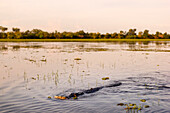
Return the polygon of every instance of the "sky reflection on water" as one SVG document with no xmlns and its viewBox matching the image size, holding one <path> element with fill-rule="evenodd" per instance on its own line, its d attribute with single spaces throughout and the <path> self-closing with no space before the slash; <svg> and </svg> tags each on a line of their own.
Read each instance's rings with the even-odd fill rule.
<svg viewBox="0 0 170 113">
<path fill-rule="evenodd" d="M 170 65 L 170 42 L 128 42 L 130 43 L 122 42 L 105 43 L 67 42 L 30 42 L 12 43 L 4 42 L 0 44 L 0 96 L 0 111 L 3 112 L 67 112 L 113 112 L 117 113 L 128 112 L 123 109 L 127 106 L 117 106 L 118 103 L 123 103 L 127 104 L 132 103 L 144 105 L 148 105 L 151 106 L 140 111 L 143 112 L 167 112 L 170 110 L 168 106 L 170 105 L 169 101 L 170 93 L 170 73 L 169 69 Z M 122 82 L 122 85 L 117 87 L 105 88 L 93 93 L 80 96 L 78 100 L 72 100 L 63 101 L 54 99 L 53 97 L 57 95 L 67 96 L 71 93 L 85 90 L 114 83 L 116 81 Z M 102 80 L 103 77 L 109 77 L 109 80 Z M 140 99 L 146 99 L 145 103 L 140 102 Z M 52 99 L 47 98 L 51 95 Z M 137 110 L 132 111 L 137 113 Z"/>
</svg>

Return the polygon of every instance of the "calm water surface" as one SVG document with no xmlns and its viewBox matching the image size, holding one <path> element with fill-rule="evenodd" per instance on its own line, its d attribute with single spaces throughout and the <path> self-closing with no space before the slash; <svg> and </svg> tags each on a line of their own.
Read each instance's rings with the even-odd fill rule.
<svg viewBox="0 0 170 113">
<path fill-rule="evenodd" d="M 0 112 L 21 112 L 25 113 L 30 112 L 52 112 L 71 113 L 69 112 L 78 113 L 82 112 L 89 113 L 138 113 L 136 112 L 143 113 L 170 113 L 170 42 L 128 42 L 97 43 L 77 42 L 23 42 L 19 43 L 7 42 L 0 42 Z M 88 89 L 116 83 L 118 82 L 123 83 L 119 86 L 111 87 L 105 87 L 96 92 L 82 95 L 75 100 L 71 99 L 67 100 L 58 100 L 53 97 L 56 96 L 68 96 L 70 93 L 81 92 Z M 120 103 L 128 104 L 132 103 L 142 107 L 143 109 L 139 111 L 137 109 L 125 110 L 126 106 L 116 106 Z M 102 80 L 103 77 L 109 77 L 109 80 Z M 141 98 L 147 101 L 145 102 L 140 102 Z M 149 108 L 144 108 L 144 105 L 149 105 Z M 79 61 L 75 59 L 79 57 Z M 51 99 L 48 98 L 50 95 Z"/>
</svg>

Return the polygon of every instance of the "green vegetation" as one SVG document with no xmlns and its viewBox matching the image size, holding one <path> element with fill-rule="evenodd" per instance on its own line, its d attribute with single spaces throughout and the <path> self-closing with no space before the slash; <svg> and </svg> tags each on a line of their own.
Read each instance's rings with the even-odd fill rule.
<svg viewBox="0 0 170 113">
<path fill-rule="evenodd" d="M 137 41 L 139 41 L 139 39 L 143 39 L 142 41 L 150 41 L 150 39 L 170 39 L 170 34 L 166 33 L 167 32 L 163 33 L 157 31 L 155 34 L 149 34 L 149 30 L 140 31 L 137 35 L 136 30 L 137 29 L 129 29 L 129 31 L 128 32 L 124 31 L 120 31 L 119 33 L 110 33 L 102 34 L 98 32 L 99 33 L 91 33 L 85 32 L 82 30 L 75 32 L 66 32 L 66 31 L 61 33 L 57 31 L 48 33 L 50 32 L 43 31 L 39 29 L 34 29 L 30 31 L 29 30 L 22 32 L 21 32 L 19 28 L 12 28 L 12 31 L 8 32 L 5 32 L 9 29 L 8 28 L 0 26 L 0 41 L 39 41 L 49 41 L 51 42 L 56 41 L 54 42 L 61 41 L 75 41 L 73 42 L 80 41 L 85 41 L 89 42 L 94 41 L 120 41 L 120 39 L 123 41 L 127 41 L 127 39 L 130 39 L 130 41 L 134 41 L 134 39 L 138 39 Z M 16 40 L 16 39 L 20 39 L 21 40 Z M 11 40 L 12 39 L 14 40 Z M 28 40 L 29 39 L 31 40 Z M 35 40 L 32 40 L 33 39 Z"/>
<path fill-rule="evenodd" d="M 132 41 L 136 42 L 155 41 L 170 41 L 170 39 L 0 39 L 0 42 L 118 42 L 120 41 L 125 42 L 129 41 L 130 42 L 134 42 Z"/>
<path fill-rule="evenodd" d="M 106 78 L 102 78 L 102 80 L 108 80 L 110 78 L 108 77 L 104 77 Z"/>
</svg>

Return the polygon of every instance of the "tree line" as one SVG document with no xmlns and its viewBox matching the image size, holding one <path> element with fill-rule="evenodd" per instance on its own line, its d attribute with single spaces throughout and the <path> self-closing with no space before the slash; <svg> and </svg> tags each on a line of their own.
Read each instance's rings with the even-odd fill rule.
<svg viewBox="0 0 170 113">
<path fill-rule="evenodd" d="M 119 33 L 113 32 L 115 33 L 108 33 L 102 34 L 98 32 L 96 33 L 91 33 L 85 32 L 82 30 L 75 32 L 65 32 L 67 31 L 61 32 L 55 31 L 50 33 L 39 29 L 27 30 L 23 32 L 20 31 L 20 28 L 12 28 L 12 31 L 7 32 L 8 29 L 9 28 L 0 26 L 0 39 L 170 39 L 170 34 L 166 33 L 168 32 L 162 33 L 158 31 L 154 34 L 150 34 L 149 31 L 150 30 L 139 31 L 141 32 L 136 33 L 136 29 L 129 29 L 129 31 L 120 31 Z"/>
</svg>

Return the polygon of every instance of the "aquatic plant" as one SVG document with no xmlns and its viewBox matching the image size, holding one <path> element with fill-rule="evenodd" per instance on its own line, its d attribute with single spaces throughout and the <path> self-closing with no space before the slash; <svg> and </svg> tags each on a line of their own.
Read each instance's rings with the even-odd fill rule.
<svg viewBox="0 0 170 113">
<path fill-rule="evenodd" d="M 47 97 L 50 99 L 53 97 L 49 96 Z"/>
<path fill-rule="evenodd" d="M 33 80 L 36 80 L 36 78 L 32 77 Z"/>
<path fill-rule="evenodd" d="M 74 60 L 81 60 L 81 58 L 74 58 Z"/>
<path fill-rule="evenodd" d="M 46 59 L 43 59 L 39 61 L 46 62 L 48 61 Z"/>
<path fill-rule="evenodd" d="M 123 103 L 118 103 L 117 106 L 123 106 L 125 104 Z"/>
<path fill-rule="evenodd" d="M 139 100 L 142 102 L 146 102 L 146 100 L 144 99 Z"/>
<path fill-rule="evenodd" d="M 144 108 L 149 108 L 151 106 L 147 105 L 144 105 Z"/>
<path fill-rule="evenodd" d="M 102 78 L 102 80 L 108 80 L 109 78 L 110 77 L 106 77 Z"/>
</svg>

